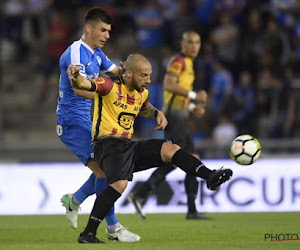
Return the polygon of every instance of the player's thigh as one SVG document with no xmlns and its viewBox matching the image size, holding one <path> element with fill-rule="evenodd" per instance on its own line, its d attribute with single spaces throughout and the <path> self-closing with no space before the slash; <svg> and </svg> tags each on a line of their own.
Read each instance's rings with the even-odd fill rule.
<svg viewBox="0 0 300 250">
<path fill-rule="evenodd" d="M 165 140 L 159 139 L 149 139 L 151 140 L 146 140 L 138 141 L 135 148 L 134 155 L 134 172 L 145 170 L 150 168 L 155 167 L 165 166 L 166 164 L 162 161 L 161 154 L 161 149 L 164 142 L 166 142 Z"/>
<path fill-rule="evenodd" d="M 89 159 L 93 159 L 94 157 L 93 150 L 91 142 L 91 132 L 90 127 L 86 127 L 75 125 L 65 125 L 57 124 L 57 133 L 62 142 L 69 148 L 71 149 L 81 162 L 85 165 L 87 165 Z"/>
<path fill-rule="evenodd" d="M 97 178 L 105 178 L 105 174 L 102 169 L 101 169 L 97 163 L 94 159 L 89 159 L 87 163 L 87 166 L 90 168 Z"/>
</svg>

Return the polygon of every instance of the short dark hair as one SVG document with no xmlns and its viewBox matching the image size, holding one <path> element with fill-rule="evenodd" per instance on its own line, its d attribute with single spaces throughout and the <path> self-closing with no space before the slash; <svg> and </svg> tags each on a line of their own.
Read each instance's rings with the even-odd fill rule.
<svg viewBox="0 0 300 250">
<path fill-rule="evenodd" d="M 100 21 L 105 23 L 108 24 L 112 24 L 113 22 L 113 20 L 111 16 L 106 12 L 102 9 L 98 7 L 94 8 L 93 8 L 88 11 L 85 16 L 85 24 L 92 22 L 96 22 Z"/>
</svg>

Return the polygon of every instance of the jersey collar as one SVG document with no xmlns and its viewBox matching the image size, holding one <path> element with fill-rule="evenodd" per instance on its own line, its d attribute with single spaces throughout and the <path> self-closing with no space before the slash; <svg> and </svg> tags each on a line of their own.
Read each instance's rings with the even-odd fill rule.
<svg viewBox="0 0 300 250">
<path fill-rule="evenodd" d="M 81 43 L 93 54 L 94 54 L 95 50 L 94 50 L 86 43 L 81 39 L 80 38 Z"/>
</svg>

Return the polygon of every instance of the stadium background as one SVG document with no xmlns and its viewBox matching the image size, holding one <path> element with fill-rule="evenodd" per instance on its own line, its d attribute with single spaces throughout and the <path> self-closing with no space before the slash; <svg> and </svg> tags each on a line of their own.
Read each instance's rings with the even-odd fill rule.
<svg viewBox="0 0 300 250">
<path fill-rule="evenodd" d="M 202 36 L 202 51 L 194 63 L 197 72 L 196 86 L 207 90 L 210 98 L 207 113 L 202 120 L 191 118 L 189 123 L 199 152 L 203 159 L 219 159 L 228 158 L 229 144 L 236 135 L 247 133 L 257 137 L 262 145 L 262 159 L 277 159 L 282 166 L 283 172 L 290 173 L 289 179 L 295 189 L 288 189 L 296 194 L 293 206 L 299 205 L 298 184 L 299 174 L 300 132 L 299 128 L 300 122 L 299 104 L 300 100 L 300 1 L 296 0 L 161 0 L 129 1 L 107 0 L 100 1 L 68 0 L 61 1 L 51 0 L 6 0 L 1 2 L 0 93 L 0 134 L 1 190 L 0 203 L 4 200 L 7 189 L 4 184 L 10 179 L 14 187 L 26 185 L 13 179 L 16 173 L 29 167 L 35 167 L 34 173 L 47 176 L 48 167 L 61 161 L 66 173 L 71 173 L 73 163 L 77 166 L 77 159 L 59 140 L 55 132 L 56 117 L 55 113 L 57 93 L 58 73 L 56 69 L 59 51 L 63 51 L 72 41 L 80 38 L 83 15 L 90 6 L 99 4 L 115 18 L 110 40 L 105 46 L 104 51 L 116 63 L 125 59 L 128 54 L 137 52 L 145 55 L 151 60 L 154 70 L 150 92 L 152 96 L 150 101 L 157 107 L 161 107 L 162 85 L 163 75 L 169 58 L 179 50 L 179 43 L 182 32 L 189 29 L 197 30 Z M 136 123 L 136 138 L 161 137 L 162 133 L 153 133 L 154 123 L 140 119 Z M 49 41 L 50 35 L 54 33 L 55 27 L 63 30 L 64 36 L 57 42 Z M 65 189 L 60 183 L 62 195 L 67 190 L 71 192 L 82 182 L 78 180 L 72 188 Z M 247 168 L 259 175 L 263 164 Z M 291 172 L 288 159 L 294 159 Z M 279 189 L 281 184 L 279 175 L 277 184 L 273 184 Z M 270 175 L 274 172 L 267 163 Z M 8 172 L 16 167 L 16 172 Z M 40 185 L 39 179 L 33 179 Z"/>
</svg>

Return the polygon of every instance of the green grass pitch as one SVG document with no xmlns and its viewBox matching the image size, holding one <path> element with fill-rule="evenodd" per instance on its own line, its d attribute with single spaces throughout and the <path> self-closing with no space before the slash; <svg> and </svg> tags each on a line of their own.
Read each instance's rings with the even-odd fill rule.
<svg viewBox="0 0 300 250">
<path fill-rule="evenodd" d="M 141 236 L 141 241 L 137 243 L 123 243 L 108 241 L 104 233 L 105 223 L 102 223 L 98 230 L 98 238 L 106 242 L 106 244 L 81 244 L 77 243 L 77 236 L 84 229 L 89 215 L 79 215 L 78 228 L 76 230 L 69 227 L 65 215 L 25 216 L 0 216 L 0 249 L 73 249 L 136 249 L 140 250 L 147 249 L 181 249 L 185 250 L 198 249 L 292 249 L 300 249 L 300 240 L 271 242 L 270 240 L 265 240 L 265 234 L 296 234 L 300 237 L 300 226 L 299 213 L 216 213 L 218 214 L 206 214 L 214 219 L 211 221 L 187 221 L 184 214 L 148 214 L 146 220 L 142 220 L 137 215 L 131 214 L 127 215 L 121 214 L 117 216 L 122 224 Z"/>
</svg>

